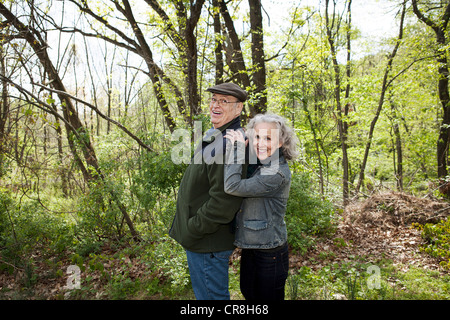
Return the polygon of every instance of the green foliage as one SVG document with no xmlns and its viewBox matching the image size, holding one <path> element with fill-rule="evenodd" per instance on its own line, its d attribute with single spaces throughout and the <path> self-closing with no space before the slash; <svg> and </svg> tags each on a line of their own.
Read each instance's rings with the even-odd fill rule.
<svg viewBox="0 0 450 320">
<path fill-rule="evenodd" d="M 151 192 L 161 194 L 166 194 L 178 188 L 179 183 L 186 168 L 186 165 L 176 164 L 171 160 L 171 153 L 170 150 L 157 154 L 145 152 L 141 154 L 139 161 L 141 168 L 136 174 L 134 181 L 138 184 L 147 192 Z M 146 201 L 142 202 L 146 204 Z"/>
<path fill-rule="evenodd" d="M 33 254 L 37 253 L 42 257 L 46 259 L 56 259 L 64 254 L 65 250 L 71 245 L 73 234 L 71 225 L 63 218 L 54 215 L 45 210 L 38 201 L 26 198 L 23 198 L 19 201 L 14 198 L 6 191 L 0 189 L 0 251 L 3 263 L 0 262 L 0 270 L 6 270 L 11 273 L 21 269 L 25 270 L 25 281 L 28 286 L 35 280 L 33 272 L 34 268 Z"/>
<path fill-rule="evenodd" d="M 13 201 L 9 195 L 5 192 L 5 190 L 0 189 L 0 248 L 5 246 L 6 243 L 8 238 L 7 231 L 8 233 L 8 221 L 9 211 L 12 205 Z"/>
<path fill-rule="evenodd" d="M 315 236 L 325 236 L 331 234 L 335 229 L 337 215 L 336 215 L 332 203 L 324 199 L 318 194 L 314 192 L 310 184 L 310 180 L 307 174 L 301 173 L 294 173 L 292 177 L 290 192 L 286 213 L 286 221 L 288 233 L 288 241 L 294 250 L 298 250 L 304 254 L 313 244 Z"/>
<path fill-rule="evenodd" d="M 315 300 L 333 300 L 337 299 L 354 300 L 415 300 L 450 299 L 450 277 L 439 275 L 439 272 L 423 270 L 417 267 L 411 267 L 406 271 L 401 271 L 392 265 L 390 261 L 383 261 L 379 262 L 380 271 L 375 286 L 372 277 L 375 275 L 370 272 L 371 263 L 363 263 L 354 261 L 346 263 L 337 263 L 315 270 L 305 266 L 288 276 L 286 290 L 286 297 L 292 300 L 302 299 Z"/>
<path fill-rule="evenodd" d="M 152 256 L 154 263 L 158 265 L 162 272 L 169 278 L 170 286 L 174 289 L 184 288 L 190 284 L 190 279 L 187 264 L 186 255 L 183 248 L 177 244 L 174 240 L 165 235 L 161 240 L 154 248 Z"/>
<path fill-rule="evenodd" d="M 157 224 L 158 219 L 166 229 L 169 227 L 175 211 L 175 201 L 174 197 L 186 167 L 184 164 L 174 164 L 171 158 L 170 150 L 157 154 L 145 152 L 141 154 L 138 163 L 139 170 L 134 171 L 133 179 L 133 183 L 130 188 L 132 193 L 136 197 L 144 211 L 148 213 L 153 223 Z M 156 213 L 157 217 L 153 217 Z"/>
<path fill-rule="evenodd" d="M 124 232 L 124 226 L 121 212 L 111 194 L 111 190 L 120 199 L 123 194 L 124 186 L 118 183 L 97 181 L 91 185 L 90 191 L 85 195 L 80 198 L 78 214 L 78 221 L 75 230 L 79 238 L 78 244 L 85 256 L 99 247 L 98 243 L 103 239 L 120 239 Z"/>
<path fill-rule="evenodd" d="M 77 265 L 80 269 L 82 274 L 81 289 L 70 292 L 70 299 L 124 299 L 143 299 L 163 297 L 173 298 L 182 295 L 192 295 L 192 290 L 190 286 L 190 281 L 184 249 L 168 236 L 164 236 L 156 242 L 143 242 L 116 248 L 111 252 L 91 253 L 84 257 L 76 253 L 72 256 L 71 263 Z M 102 285 L 102 289 L 98 292 L 98 285 Z"/>
<path fill-rule="evenodd" d="M 427 243 L 423 245 L 422 250 L 432 256 L 441 260 L 440 265 L 447 270 L 450 269 L 450 220 L 441 221 L 436 224 L 428 223 L 424 225 L 414 224 L 415 227 L 422 231 L 422 236 Z"/>
<path fill-rule="evenodd" d="M 107 290 L 108 290 L 108 298 L 114 300 L 123 300 L 131 297 L 136 294 L 141 290 L 143 285 L 139 279 L 133 279 L 135 280 L 129 278 L 127 272 L 125 274 L 115 277 L 113 281 L 109 282 Z"/>
</svg>

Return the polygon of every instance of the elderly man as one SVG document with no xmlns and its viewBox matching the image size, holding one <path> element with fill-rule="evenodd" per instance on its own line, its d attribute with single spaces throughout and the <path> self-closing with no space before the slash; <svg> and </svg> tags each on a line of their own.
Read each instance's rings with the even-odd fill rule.
<svg viewBox="0 0 450 320">
<path fill-rule="evenodd" d="M 228 264 L 229 258 L 234 249 L 234 234 L 232 224 L 236 213 L 240 207 L 242 198 L 229 195 L 224 192 L 224 156 L 225 134 L 227 129 L 235 130 L 240 129 L 240 117 L 243 107 L 243 103 L 247 98 L 247 92 L 236 85 L 231 83 L 223 83 L 207 89 L 212 95 L 209 108 L 210 117 L 213 127 L 207 131 L 194 155 L 194 160 L 201 154 L 203 162 L 194 161 L 188 166 L 181 182 L 178 194 L 176 213 L 169 235 L 184 247 L 186 251 L 191 281 L 197 300 L 225 300 L 230 299 L 228 287 Z"/>
</svg>

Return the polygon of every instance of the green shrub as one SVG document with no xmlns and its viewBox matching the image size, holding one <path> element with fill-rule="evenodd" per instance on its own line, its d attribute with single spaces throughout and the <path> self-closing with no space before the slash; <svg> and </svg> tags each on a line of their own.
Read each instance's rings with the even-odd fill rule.
<svg viewBox="0 0 450 320">
<path fill-rule="evenodd" d="M 133 181 L 138 184 L 134 187 L 140 186 L 143 188 L 135 191 L 158 193 L 159 194 L 165 194 L 178 188 L 181 179 L 186 168 L 186 164 L 174 164 L 171 158 L 171 150 L 164 152 L 159 153 L 161 154 L 149 153 L 149 152 L 141 154 L 139 161 L 140 170 L 136 171 Z M 144 196 L 138 192 L 137 195 Z"/>
<path fill-rule="evenodd" d="M 310 180 L 307 174 L 301 173 L 295 173 L 292 177 L 289 199 L 287 204 L 286 219 L 288 234 L 288 242 L 294 250 L 298 250 L 302 253 L 305 253 L 307 249 L 313 245 L 314 240 L 314 236 L 325 236 L 335 232 L 335 227 L 336 219 L 333 205 L 330 201 L 322 199 L 321 195 L 314 192 L 310 185 Z"/>
<path fill-rule="evenodd" d="M 112 196 L 112 191 L 122 202 L 122 198 L 124 191 L 124 185 L 117 183 L 99 181 L 91 184 L 89 192 L 81 197 L 78 209 L 78 221 L 76 227 L 76 233 L 81 242 L 89 242 L 88 246 L 90 246 L 92 241 L 96 242 L 102 239 L 120 239 L 124 233 L 124 229 L 123 216 L 115 200 Z"/>
<path fill-rule="evenodd" d="M 415 227 L 422 231 L 422 237 L 425 239 L 426 243 L 421 249 L 426 252 L 432 256 L 441 260 L 440 264 L 443 268 L 450 269 L 450 221 L 448 220 L 446 221 L 440 221 L 439 223 L 435 224 L 428 223 L 424 225 L 414 224 Z"/>
<path fill-rule="evenodd" d="M 142 212 L 146 214 L 142 219 L 151 222 L 152 226 L 161 224 L 165 230 L 169 228 L 172 221 L 175 210 L 176 198 L 176 192 L 178 188 L 184 172 L 186 168 L 186 164 L 175 164 L 171 159 L 171 151 L 166 151 L 159 154 L 150 153 L 146 152 L 141 155 L 136 166 L 141 169 L 134 171 L 133 183 L 130 189 L 132 194 L 137 200 Z"/>
<path fill-rule="evenodd" d="M 7 241 L 8 235 L 7 236 L 8 228 L 8 223 L 9 225 L 8 218 L 9 212 L 12 202 L 12 200 L 6 192 L 0 189 L 0 248 L 4 247 Z"/>
<path fill-rule="evenodd" d="M 4 265 L 0 264 L 0 269 L 6 269 L 11 272 L 16 268 L 24 269 L 31 277 L 31 272 L 27 272 L 33 269 L 34 262 L 31 253 L 38 252 L 40 257 L 46 259 L 51 257 L 54 258 L 63 253 L 67 247 L 71 245 L 73 237 L 72 228 L 62 217 L 54 215 L 43 207 L 38 201 L 23 197 L 19 202 L 6 192 L 0 190 L 0 252 Z"/>
<path fill-rule="evenodd" d="M 184 288 L 189 285 L 190 281 L 189 270 L 188 272 L 186 256 L 183 248 L 167 235 L 163 236 L 155 246 L 152 259 L 155 264 L 168 278 L 172 287 L 180 289 Z"/>
</svg>

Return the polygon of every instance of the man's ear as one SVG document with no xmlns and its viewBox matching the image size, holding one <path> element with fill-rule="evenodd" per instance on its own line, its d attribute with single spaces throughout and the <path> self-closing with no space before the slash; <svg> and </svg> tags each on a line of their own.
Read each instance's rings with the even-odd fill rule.
<svg viewBox="0 0 450 320">
<path fill-rule="evenodd" d="M 236 116 L 241 115 L 241 114 L 243 110 L 243 103 L 241 102 L 239 102 L 236 107 Z"/>
</svg>

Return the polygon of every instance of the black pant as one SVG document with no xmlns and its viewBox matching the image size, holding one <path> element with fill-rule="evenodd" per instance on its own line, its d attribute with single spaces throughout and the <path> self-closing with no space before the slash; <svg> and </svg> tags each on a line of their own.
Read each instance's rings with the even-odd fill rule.
<svg viewBox="0 0 450 320">
<path fill-rule="evenodd" d="M 242 249 L 240 272 L 240 285 L 241 291 L 246 300 L 284 300 L 284 293 L 285 283 L 288 275 L 289 263 L 289 256 L 287 243 L 277 248 L 265 250 L 253 249 Z"/>
</svg>

